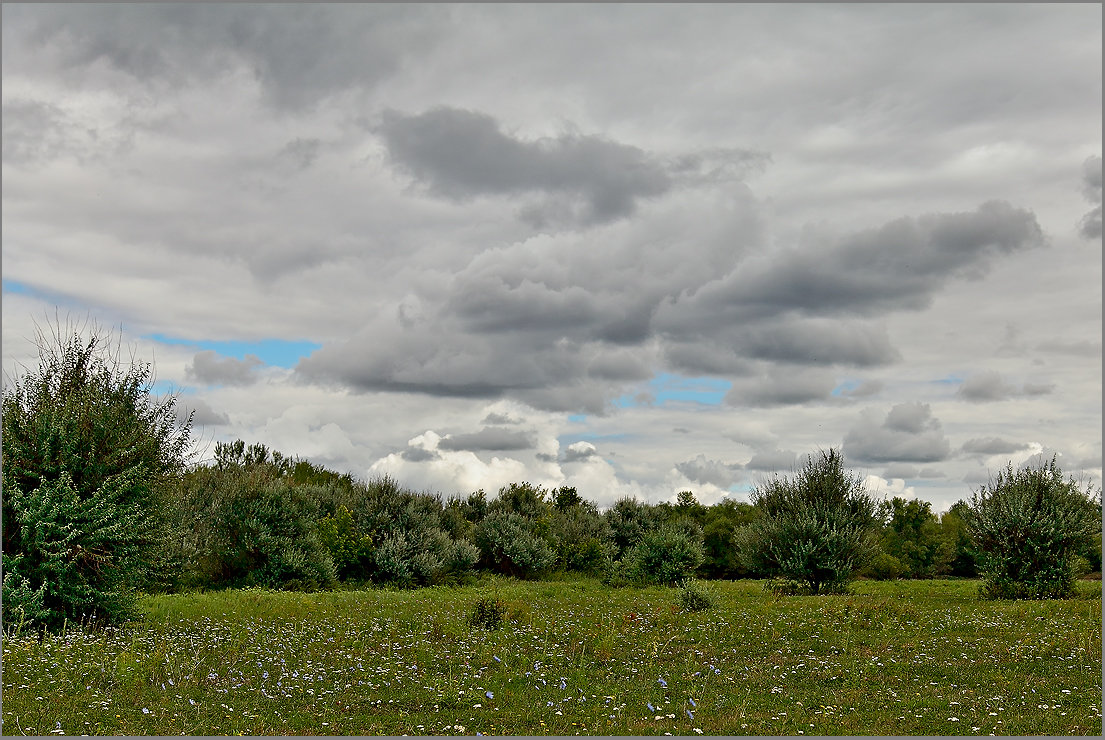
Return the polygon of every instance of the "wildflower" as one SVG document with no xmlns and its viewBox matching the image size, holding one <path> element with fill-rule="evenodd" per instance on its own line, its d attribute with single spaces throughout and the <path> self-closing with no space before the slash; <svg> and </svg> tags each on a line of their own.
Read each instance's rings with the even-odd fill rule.
<svg viewBox="0 0 1105 740">
<path fill-rule="evenodd" d="M 493 699 L 494 697 L 493 692 L 489 690 L 485 692 L 485 696 L 489 699 Z"/>
<path fill-rule="evenodd" d="M 497 656 L 493 656 L 493 660 L 498 663 L 501 663 L 501 659 Z"/>
<path fill-rule="evenodd" d="M 143 714 L 147 714 L 146 715 L 150 714 L 150 710 L 148 708 L 144 707 L 142 709 Z"/>
<path fill-rule="evenodd" d="M 647 705 L 650 711 L 655 712 L 656 710 L 654 706 L 653 706 L 651 702 L 647 702 Z"/>
<path fill-rule="evenodd" d="M 695 733 L 698 734 L 702 734 L 703 732 L 701 728 L 692 728 Z"/>
<path fill-rule="evenodd" d="M 658 679 L 658 682 L 662 687 L 667 688 L 667 683 L 662 677 Z"/>
<path fill-rule="evenodd" d="M 687 715 L 689 719 L 693 720 L 694 716 L 692 712 L 688 709 L 689 710 L 685 710 Z"/>
<path fill-rule="evenodd" d="M 689 698 L 689 703 L 690 703 L 692 707 L 697 707 L 696 703 L 693 698 Z"/>
</svg>

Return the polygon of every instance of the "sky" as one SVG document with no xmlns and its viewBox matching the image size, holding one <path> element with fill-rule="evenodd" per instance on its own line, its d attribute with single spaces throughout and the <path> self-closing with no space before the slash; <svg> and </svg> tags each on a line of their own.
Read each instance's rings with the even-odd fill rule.
<svg viewBox="0 0 1105 740">
<path fill-rule="evenodd" d="M 100 326 L 156 369 L 155 393 L 174 394 L 193 418 L 197 461 L 212 457 L 215 442 L 242 438 L 367 480 L 387 473 L 408 488 L 454 496 L 525 480 L 547 487 L 571 486 L 603 508 L 628 495 L 655 504 L 690 489 L 703 504 L 748 496 L 772 475 L 791 475 L 809 455 L 835 447 L 875 495 L 922 499 L 942 512 L 1003 470 L 1056 456 L 1062 470 L 1096 486 L 1101 481 L 1102 13 L 1101 4 L 664 4 L 22 5 L 2 5 L 2 338 L 4 375 L 11 380 L 35 365 L 35 325 Z"/>
</svg>

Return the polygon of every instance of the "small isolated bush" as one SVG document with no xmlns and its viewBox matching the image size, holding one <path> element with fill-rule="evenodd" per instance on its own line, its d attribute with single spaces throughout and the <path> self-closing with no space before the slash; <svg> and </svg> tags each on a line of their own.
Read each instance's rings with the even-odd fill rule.
<svg viewBox="0 0 1105 740">
<path fill-rule="evenodd" d="M 714 607 L 716 601 L 713 595 L 699 580 L 687 579 L 681 585 L 677 601 L 681 610 L 689 612 L 698 612 L 708 610 Z"/>
<path fill-rule="evenodd" d="M 472 627 L 477 627 L 489 630 L 495 630 L 501 627 L 506 614 L 506 606 L 498 597 L 484 597 L 477 600 L 472 607 L 468 616 L 468 624 Z"/>
<path fill-rule="evenodd" d="M 1014 471 L 1011 464 L 987 485 L 981 487 L 971 496 L 966 524 L 979 552 L 980 594 L 983 598 L 1026 599 L 1071 598 L 1074 594 L 1074 555 L 1101 532 L 1100 498 L 1090 490 L 1083 491 L 1072 477 L 1065 481 L 1054 457 L 1048 464 Z"/>
<path fill-rule="evenodd" d="M 804 468 L 792 479 L 777 477 L 753 490 L 752 499 L 760 514 L 753 522 L 739 529 L 733 537 L 742 561 L 750 571 L 778 577 L 801 584 L 801 589 L 812 594 L 844 592 L 848 583 L 876 554 L 877 504 L 859 478 L 844 471 L 842 455 L 831 449 L 815 460 L 811 455 Z"/>
</svg>

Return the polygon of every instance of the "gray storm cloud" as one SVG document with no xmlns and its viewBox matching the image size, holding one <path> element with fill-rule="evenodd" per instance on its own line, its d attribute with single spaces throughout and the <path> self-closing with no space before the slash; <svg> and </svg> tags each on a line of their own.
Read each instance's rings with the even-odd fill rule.
<svg viewBox="0 0 1105 740">
<path fill-rule="evenodd" d="M 256 369 L 265 364 L 255 355 L 247 354 L 243 360 L 221 356 L 213 350 L 203 350 L 194 356 L 192 364 L 186 367 L 186 377 L 211 385 L 221 384 L 235 386 L 250 385 L 257 381 Z"/>
<path fill-rule="evenodd" d="M 515 194 L 538 191 L 582 199 L 585 205 L 581 220 L 585 223 L 599 223 L 632 214 L 638 199 L 661 195 L 672 187 L 672 180 L 663 167 L 640 149 L 593 136 L 569 135 L 526 142 L 503 133 L 497 121 L 489 115 L 467 110 L 439 107 L 418 115 L 407 115 L 394 111 L 386 111 L 377 130 L 384 141 L 393 162 L 428 187 L 430 193 L 459 200 L 487 194 Z"/>
<path fill-rule="evenodd" d="M 675 468 L 689 480 L 700 483 L 709 483 L 725 490 L 741 479 L 741 464 L 722 463 L 721 461 L 708 459 L 701 454 L 694 459 L 674 464 Z"/>
<path fill-rule="evenodd" d="M 585 441 L 581 441 L 569 445 L 561 457 L 559 461 L 565 463 L 582 462 L 594 458 L 598 456 L 598 452 L 594 445 Z"/>
<path fill-rule="evenodd" d="M 49 46 L 48 62 L 56 66 L 55 72 L 79 84 L 102 63 L 156 89 L 201 82 L 241 64 L 258 80 L 268 104 L 290 111 L 311 107 L 332 94 L 351 88 L 369 88 L 397 72 L 403 59 L 432 43 L 448 28 L 448 16 L 417 5 L 298 6 L 293 4 L 268 6 L 263 14 L 247 4 L 170 3 L 131 6 L 93 5 L 50 6 L 21 9 L 5 6 L 5 27 L 18 23 L 20 39 L 3 38 L 5 49 L 27 43 Z"/>
<path fill-rule="evenodd" d="M 481 430 L 473 433 L 448 435 L 439 441 L 437 448 L 444 450 L 494 451 L 521 450 L 533 448 L 535 443 L 531 434 L 527 432 L 510 430 L 493 427 L 485 427 Z"/>
<path fill-rule="evenodd" d="M 764 451 L 756 452 L 744 467 L 749 470 L 764 472 L 777 472 L 788 473 L 796 469 L 798 457 L 796 452 L 789 450 L 772 449 Z"/>
<path fill-rule="evenodd" d="M 1001 202 L 986 202 L 974 211 L 905 218 L 822 245 L 750 256 L 743 245 L 759 241 L 755 202 L 743 196 L 730 205 L 708 236 L 674 250 L 632 226 L 612 226 L 615 238 L 598 250 L 585 234 L 519 243 L 478 253 L 451 278 L 444 293 L 419 297 L 425 321 L 414 322 L 381 316 L 342 344 L 329 344 L 300 363 L 296 373 L 310 381 L 336 381 L 354 389 L 408 391 L 447 396 L 493 398 L 507 396 L 547 410 L 602 412 L 627 384 L 645 379 L 658 369 L 737 379 L 725 400 L 728 404 L 764 407 L 847 400 L 830 396 L 837 381 L 828 368 L 887 366 L 901 359 L 884 325 L 869 314 L 920 309 L 950 280 L 983 275 L 994 258 L 1044 243 L 1032 213 Z M 656 267 L 642 272 L 642 262 Z"/>
<path fill-rule="evenodd" d="M 951 450 L 950 444 L 944 435 L 940 421 L 934 417 L 928 404 L 915 402 L 895 405 L 881 420 L 877 412 L 869 409 L 861 413 L 859 422 L 846 433 L 843 443 L 843 452 L 848 459 L 863 463 L 913 463 L 936 462 L 948 459 Z"/>
<path fill-rule="evenodd" d="M 192 422 L 194 427 L 221 426 L 231 423 L 228 416 L 225 412 L 217 412 L 205 401 L 199 398 L 179 398 L 175 410 L 178 419 L 182 421 L 186 419 L 188 414 L 192 414 Z"/>
<path fill-rule="evenodd" d="M 962 383 L 957 391 L 957 396 L 971 402 L 980 403 L 1000 401 L 1022 396 L 1031 397 L 1047 395 L 1054 391 L 1056 385 L 1047 383 L 1024 383 L 1020 388 L 1006 381 L 998 371 L 984 371 L 970 376 Z"/>
<path fill-rule="evenodd" d="M 935 293 L 950 279 L 983 276 L 994 257 L 1045 244 L 1042 230 L 1031 212 L 1000 201 L 989 201 L 972 212 L 931 214 L 897 219 L 878 228 L 860 232 L 825 245 L 770 254 L 703 288 L 697 295 L 672 305 L 665 322 L 674 329 L 699 323 L 705 314 L 734 323 L 783 315 L 846 316 L 874 316 L 890 311 L 927 309 Z"/>
<path fill-rule="evenodd" d="M 835 385 L 835 379 L 831 373 L 819 368 L 794 367 L 785 369 L 777 368 L 767 371 L 761 377 L 750 379 L 737 379 L 724 398 L 725 403 L 732 406 L 771 407 L 825 402 L 831 400 L 831 393 Z"/>
<path fill-rule="evenodd" d="M 524 206 L 520 212 L 524 219 L 538 228 L 561 223 L 585 226 L 604 223 L 633 214 L 639 201 L 664 195 L 678 184 L 698 184 L 737 180 L 768 159 L 765 154 L 729 149 L 713 149 L 680 155 L 670 162 L 636 147 L 623 144 L 598 136 L 572 133 L 529 141 L 504 133 L 497 119 L 478 111 L 439 107 L 414 115 L 385 110 L 375 130 L 383 140 L 393 164 L 427 187 L 429 193 L 461 202 L 480 195 L 516 195 L 536 193 L 545 196 L 540 202 Z"/>
<path fill-rule="evenodd" d="M 1007 454 L 1029 448 L 1027 443 L 1012 442 L 998 437 L 987 437 L 985 438 L 973 438 L 963 443 L 962 450 L 967 453 L 987 455 Z"/>
</svg>

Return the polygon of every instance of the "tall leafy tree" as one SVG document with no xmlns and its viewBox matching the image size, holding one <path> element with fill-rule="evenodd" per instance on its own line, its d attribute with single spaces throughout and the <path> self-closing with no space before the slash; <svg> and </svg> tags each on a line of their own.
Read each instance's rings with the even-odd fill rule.
<svg viewBox="0 0 1105 740">
<path fill-rule="evenodd" d="M 172 537 L 171 523 L 159 514 L 161 497 L 182 473 L 191 442 L 191 415 L 180 421 L 175 411 L 176 397 L 155 398 L 152 393 L 153 373 L 150 363 L 122 361 L 120 344 L 98 328 L 74 330 L 56 323 L 50 332 L 37 331 L 38 366 L 13 379 L 4 387 L 2 420 L 3 478 L 3 618 L 7 624 L 23 622 L 51 628 L 86 617 L 117 621 L 130 615 L 136 589 L 154 587 L 168 569 L 161 544 Z"/>
<path fill-rule="evenodd" d="M 942 572 L 955 557 L 954 546 L 945 536 L 938 519 L 933 513 L 929 502 L 895 497 L 885 505 L 889 520 L 882 539 L 883 550 L 898 560 L 910 578 L 931 578 L 938 572 Z"/>
</svg>

